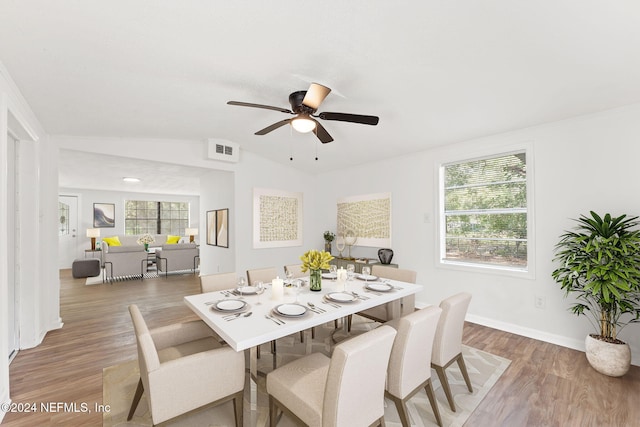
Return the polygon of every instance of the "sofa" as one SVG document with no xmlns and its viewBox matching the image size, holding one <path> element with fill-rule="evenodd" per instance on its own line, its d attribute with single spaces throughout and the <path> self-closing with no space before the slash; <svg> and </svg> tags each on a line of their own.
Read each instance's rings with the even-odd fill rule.
<svg viewBox="0 0 640 427">
<path fill-rule="evenodd" d="M 101 243 L 101 260 L 104 267 L 107 278 L 111 281 L 114 277 L 131 276 L 136 276 L 142 278 L 147 268 L 147 262 L 156 258 L 152 256 L 153 251 L 163 246 L 183 246 L 184 237 L 175 236 L 178 243 L 169 245 L 167 242 L 168 235 L 154 235 L 155 242 L 149 244 L 150 252 L 145 251 L 144 245 L 137 243 L 139 236 L 135 235 L 115 235 L 103 237 Z M 114 245 L 113 238 L 117 238 L 120 245 Z"/>
<path fill-rule="evenodd" d="M 195 243 L 185 243 L 181 244 L 165 244 L 155 250 L 156 260 L 156 265 L 159 272 L 164 272 L 166 276 L 171 271 L 180 271 L 189 270 L 195 272 L 198 266 L 199 256 L 199 249 Z"/>
</svg>

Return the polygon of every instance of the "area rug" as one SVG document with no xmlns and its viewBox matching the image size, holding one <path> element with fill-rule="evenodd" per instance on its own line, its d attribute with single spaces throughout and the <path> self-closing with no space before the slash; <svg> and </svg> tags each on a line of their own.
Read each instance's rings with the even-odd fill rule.
<svg viewBox="0 0 640 427">
<path fill-rule="evenodd" d="M 508 360 L 474 348 L 463 346 L 463 354 L 474 391 L 469 393 L 456 363 L 447 369 L 447 373 L 458 411 L 451 411 L 436 374 L 432 372 L 432 380 L 444 426 L 462 426 L 510 364 Z M 138 363 L 134 360 L 103 369 L 103 403 L 110 406 L 110 411 L 103 414 L 103 427 L 130 426 L 151 426 L 151 420 L 146 400 L 144 395 L 131 422 L 126 421 L 132 398 L 139 378 Z M 234 426 L 233 405 L 229 402 L 216 407 L 207 407 L 178 418 L 166 425 L 174 427 L 221 427 Z M 257 404 L 249 405 L 250 397 L 250 386 L 245 388 L 245 425 L 250 425 L 253 420 L 258 427 L 268 426 L 268 399 L 265 392 L 265 379 L 260 377 L 253 390 L 257 397 Z M 408 402 L 408 410 L 411 420 L 411 425 L 415 427 L 431 427 L 437 425 L 426 393 L 422 390 Z M 279 366 L 304 354 L 306 346 L 300 343 L 298 334 L 278 340 L 277 345 L 277 362 Z M 332 323 L 316 328 L 316 337 L 313 341 L 312 350 L 329 354 L 332 348 L 331 333 L 333 329 Z M 385 400 L 385 422 L 388 427 L 402 427 L 394 403 L 389 400 Z M 355 315 L 352 334 L 362 333 L 377 325 Z M 265 344 L 262 348 L 262 357 L 259 361 L 259 370 L 269 371 L 272 361 L 269 346 Z M 294 427 L 295 423 L 283 416 L 278 425 L 280 427 Z"/>
<path fill-rule="evenodd" d="M 103 279 L 102 273 L 101 275 L 94 277 L 90 277 L 86 278 L 85 285 L 94 285 L 98 284 L 109 283 L 108 277 Z M 132 280 L 141 280 L 140 275 L 129 275 L 125 276 L 115 276 L 110 280 L 113 282 L 120 282 Z M 168 276 L 191 274 L 199 274 L 199 269 L 193 270 L 189 269 L 187 270 L 177 270 L 168 272 Z M 165 273 L 163 272 L 150 271 L 143 274 L 143 279 L 151 279 L 161 277 L 165 277 Z"/>
</svg>

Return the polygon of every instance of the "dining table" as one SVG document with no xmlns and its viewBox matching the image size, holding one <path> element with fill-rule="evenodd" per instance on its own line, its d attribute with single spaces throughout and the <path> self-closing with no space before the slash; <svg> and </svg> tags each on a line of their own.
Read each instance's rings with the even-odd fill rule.
<svg viewBox="0 0 640 427">
<path fill-rule="evenodd" d="M 423 285 L 366 276 L 363 281 L 358 274 L 355 279 L 344 282 L 323 278 L 321 291 L 310 291 L 308 277 L 293 280 L 300 280 L 302 285 L 298 288 L 285 284 L 281 290 L 277 282 L 275 290 L 272 284 L 266 284 L 262 292 L 250 286 L 187 296 L 183 298 L 188 307 L 231 347 L 235 350 L 249 352 L 249 380 L 254 382 L 251 394 L 250 401 L 254 410 L 257 397 L 255 383 L 258 374 L 257 347 L 286 336 L 304 331 L 307 353 L 311 350 L 309 330 L 314 327 L 328 323 L 376 306 L 387 304 L 387 312 L 390 319 L 401 317 L 401 298 L 421 292 Z M 253 420 L 250 425 L 255 425 L 255 416 Z M 348 337 L 345 325 L 344 334 Z M 274 354 L 274 369 L 276 359 Z"/>
</svg>

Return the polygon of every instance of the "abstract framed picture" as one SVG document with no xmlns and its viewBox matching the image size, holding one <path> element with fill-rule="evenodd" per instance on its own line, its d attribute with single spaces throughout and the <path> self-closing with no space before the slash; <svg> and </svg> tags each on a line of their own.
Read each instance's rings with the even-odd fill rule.
<svg viewBox="0 0 640 427">
<path fill-rule="evenodd" d="M 216 233 L 216 210 L 206 211 L 206 241 L 207 245 L 217 246 Z"/>
<path fill-rule="evenodd" d="M 303 193 L 259 188 L 254 188 L 253 193 L 253 248 L 269 248 L 280 247 L 301 246 L 303 242 Z"/>
<path fill-rule="evenodd" d="M 337 200 L 337 230 L 339 235 L 349 231 L 355 235 L 356 239 L 355 246 L 378 247 L 390 247 L 391 243 L 391 193 L 375 193 L 377 194 L 360 195 L 341 198 Z"/>
<path fill-rule="evenodd" d="M 228 219 L 229 209 L 220 209 L 216 211 L 216 245 L 220 247 L 229 248 L 228 227 Z"/>
<path fill-rule="evenodd" d="M 93 203 L 93 228 L 102 228 L 115 227 L 115 204 L 111 203 Z"/>
</svg>

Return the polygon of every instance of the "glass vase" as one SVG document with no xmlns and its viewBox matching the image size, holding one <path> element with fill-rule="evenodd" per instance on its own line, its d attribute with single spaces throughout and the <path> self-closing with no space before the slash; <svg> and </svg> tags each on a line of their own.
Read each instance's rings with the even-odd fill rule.
<svg viewBox="0 0 640 427">
<path fill-rule="evenodd" d="M 321 287 L 322 279 L 321 270 L 317 269 L 319 270 L 310 270 L 310 290 L 313 291 L 321 291 Z"/>
<path fill-rule="evenodd" d="M 148 243 L 144 243 L 144 250 L 148 252 L 149 246 L 149 244 Z"/>
</svg>

